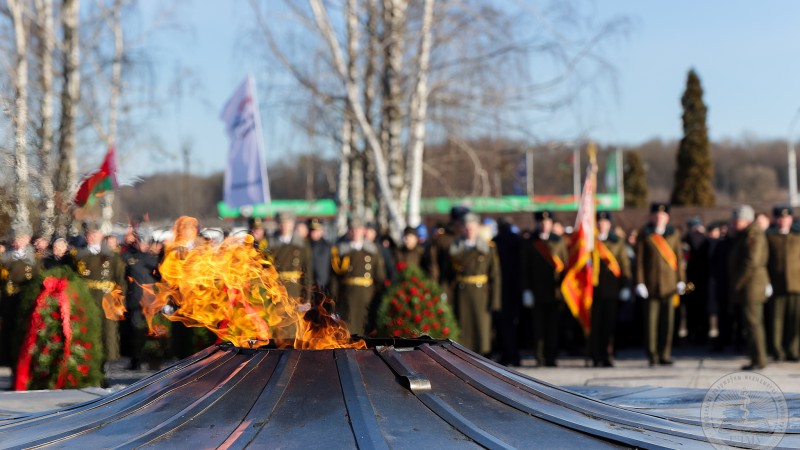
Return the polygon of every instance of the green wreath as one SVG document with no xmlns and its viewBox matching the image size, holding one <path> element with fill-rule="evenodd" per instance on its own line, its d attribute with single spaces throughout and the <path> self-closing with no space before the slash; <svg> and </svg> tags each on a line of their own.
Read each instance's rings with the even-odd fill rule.
<svg viewBox="0 0 800 450">
<path fill-rule="evenodd" d="M 398 263 L 397 267 L 399 275 L 398 280 L 391 285 L 382 299 L 377 316 L 378 335 L 392 337 L 417 337 L 426 335 L 438 339 L 450 339 L 457 340 L 459 336 L 458 326 L 451 308 L 442 298 L 441 288 L 435 283 L 427 279 L 421 269 L 415 266 Z"/>
<path fill-rule="evenodd" d="M 15 370 L 14 389 L 21 390 L 75 388 L 99 386 L 103 378 L 100 365 L 102 360 L 101 327 L 102 311 L 95 302 L 85 283 L 74 271 L 66 267 L 56 267 L 40 273 L 24 292 L 21 301 L 19 318 L 23 332 L 14 344 L 18 355 Z"/>
</svg>

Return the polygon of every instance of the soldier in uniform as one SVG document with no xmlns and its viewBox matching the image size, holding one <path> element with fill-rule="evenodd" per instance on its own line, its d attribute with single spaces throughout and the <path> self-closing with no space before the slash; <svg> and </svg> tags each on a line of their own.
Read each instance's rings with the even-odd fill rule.
<svg viewBox="0 0 800 450">
<path fill-rule="evenodd" d="M 35 251 L 31 243 L 32 232 L 30 226 L 23 224 L 13 224 L 12 229 L 11 244 L 9 249 L 3 254 L 0 260 L 0 282 L 2 282 L 2 293 L 0 293 L 0 325 L 2 329 L 0 336 L 0 364 L 15 368 L 19 345 L 21 341 L 20 335 L 22 331 L 18 329 L 21 297 L 24 290 L 37 275 L 40 269 L 39 264 L 35 257 Z"/>
<path fill-rule="evenodd" d="M 514 225 L 506 218 L 501 218 L 498 222 L 498 232 L 493 241 L 495 243 L 501 270 L 501 310 L 495 319 L 495 326 L 497 337 L 497 346 L 500 352 L 500 364 L 511 366 L 520 366 L 520 355 L 518 341 L 518 330 L 522 308 L 519 278 L 520 270 L 519 257 L 522 238 L 512 230 Z"/>
<path fill-rule="evenodd" d="M 766 342 L 763 319 L 764 304 L 767 300 L 770 280 L 767 267 L 769 246 L 764 229 L 756 222 L 753 208 L 747 205 L 742 205 L 733 211 L 733 227 L 734 235 L 730 250 L 729 263 L 732 301 L 740 303 L 743 310 L 744 326 L 747 331 L 751 358 L 751 362 L 741 369 L 745 370 L 761 369 L 766 366 Z"/>
<path fill-rule="evenodd" d="M 275 215 L 278 223 L 278 230 L 267 248 L 272 256 L 274 266 L 278 272 L 280 280 L 286 288 L 289 297 L 304 299 L 304 303 L 310 301 L 312 291 L 313 269 L 311 250 L 304 239 L 294 234 L 295 226 L 295 216 L 290 212 L 281 212 Z"/>
<path fill-rule="evenodd" d="M 129 280 L 125 300 L 127 312 L 125 321 L 121 325 L 126 333 L 121 333 L 127 341 L 128 352 L 131 359 L 129 369 L 134 370 L 140 370 L 141 353 L 144 345 L 147 325 L 142 310 L 141 303 L 144 285 L 150 285 L 158 281 L 158 255 L 151 252 L 149 243 L 136 234 L 135 239 L 128 244 L 127 251 L 122 255 L 125 265 L 125 278 Z"/>
<path fill-rule="evenodd" d="M 566 243 L 553 232 L 553 215 L 551 211 L 539 211 L 534 214 L 536 228 L 529 238 L 522 243 L 520 256 L 521 272 L 520 278 L 524 304 L 533 306 L 534 341 L 536 346 L 537 362 L 540 366 L 555 367 L 558 350 L 558 326 L 563 305 L 563 301 L 560 288 L 568 253 Z"/>
<path fill-rule="evenodd" d="M 77 272 L 86 282 L 90 292 L 103 316 L 101 320 L 101 333 L 103 345 L 103 363 L 120 358 L 120 346 L 118 325 L 117 321 L 106 318 L 102 305 L 104 295 L 111 292 L 118 285 L 124 293 L 126 286 L 124 271 L 124 264 L 119 255 L 102 246 L 104 236 L 99 224 L 95 223 L 89 223 L 86 229 L 86 238 L 87 246 L 77 251 L 74 256 Z"/>
<path fill-rule="evenodd" d="M 311 249 L 312 261 L 312 273 L 314 282 L 317 288 L 321 292 L 326 292 L 330 281 L 331 268 L 330 257 L 331 245 L 325 238 L 325 231 L 322 222 L 317 218 L 312 218 L 307 220 L 307 225 L 309 230 L 308 243 Z"/>
<path fill-rule="evenodd" d="M 253 244 L 258 251 L 263 255 L 267 255 L 268 240 L 265 235 L 265 231 L 263 227 L 263 222 L 261 218 L 250 218 L 248 221 L 249 234 L 253 237 Z"/>
<path fill-rule="evenodd" d="M 767 238 L 769 246 L 768 267 L 770 283 L 773 291 L 770 301 L 772 308 L 770 320 L 772 324 L 772 340 L 776 359 L 780 361 L 786 359 L 797 362 L 800 357 L 800 232 L 792 227 L 793 217 L 792 207 L 786 206 L 779 206 L 774 208 L 775 226 L 768 231 Z"/>
<path fill-rule="evenodd" d="M 74 263 L 72 256 L 69 252 L 69 246 L 66 239 L 59 237 L 54 239 L 52 245 L 52 249 L 49 253 L 49 255 L 42 260 L 42 265 L 44 270 L 56 267 L 65 267 L 74 268 Z"/>
<path fill-rule="evenodd" d="M 466 347 L 482 355 L 488 355 L 491 350 L 491 325 L 492 313 L 501 310 L 501 286 L 500 269 L 495 244 L 480 237 L 480 218 L 471 212 L 462 217 L 463 233 L 451 246 L 449 253 L 451 264 L 454 269 L 456 285 L 453 302 L 461 333 L 461 343 Z"/>
<path fill-rule="evenodd" d="M 442 296 L 447 302 L 452 302 L 454 285 L 455 274 L 449 256 L 449 250 L 452 244 L 460 233 L 459 227 L 462 217 L 469 212 L 469 209 L 463 206 L 456 206 L 451 208 L 450 215 L 450 223 L 437 227 L 436 233 L 431 244 L 432 261 L 436 261 L 431 270 L 432 278 L 437 281 L 443 292 Z"/>
<path fill-rule="evenodd" d="M 669 205 L 664 203 L 653 203 L 651 207 L 651 221 L 639 232 L 636 250 L 636 291 L 638 296 L 646 300 L 646 349 L 650 366 L 657 364 L 672 365 L 671 354 L 676 296 L 682 295 L 686 292 L 685 274 L 681 238 L 678 232 L 669 222 Z"/>
<path fill-rule="evenodd" d="M 598 211 L 596 215 L 598 232 L 593 255 L 594 260 L 598 262 L 598 270 L 591 309 L 591 327 L 590 346 L 594 367 L 613 367 L 612 358 L 612 339 L 616 325 L 617 309 L 617 301 L 630 301 L 631 293 L 628 284 L 631 277 L 630 265 L 624 240 L 614 233 L 612 229 L 612 216 L 610 212 L 604 211 Z"/>
<path fill-rule="evenodd" d="M 348 239 L 336 244 L 331 250 L 331 265 L 332 271 L 331 286 L 331 292 L 336 302 L 337 310 L 347 323 L 351 332 L 357 334 L 369 332 L 375 307 L 374 303 L 383 289 L 386 277 L 383 260 L 376 244 L 365 239 L 366 233 L 365 223 L 360 218 L 352 217 L 349 222 Z"/>
<path fill-rule="evenodd" d="M 429 275 L 427 260 L 427 256 L 424 248 L 419 244 L 419 240 L 417 230 L 412 227 L 406 227 L 403 232 L 402 241 L 401 245 L 395 249 L 394 256 L 395 261 L 399 266 L 401 263 L 407 266 L 416 266 L 424 271 Z"/>
</svg>

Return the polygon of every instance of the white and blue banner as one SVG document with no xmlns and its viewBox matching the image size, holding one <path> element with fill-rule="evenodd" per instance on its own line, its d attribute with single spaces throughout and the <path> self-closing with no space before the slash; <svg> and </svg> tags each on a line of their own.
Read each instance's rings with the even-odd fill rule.
<svg viewBox="0 0 800 450">
<path fill-rule="evenodd" d="M 221 114 L 221 118 L 225 124 L 230 143 L 224 183 L 224 195 L 223 199 L 227 206 L 236 208 L 270 202 L 270 196 L 266 168 L 262 160 L 263 151 L 263 138 L 258 104 L 253 76 L 250 73 L 226 104 Z"/>
</svg>

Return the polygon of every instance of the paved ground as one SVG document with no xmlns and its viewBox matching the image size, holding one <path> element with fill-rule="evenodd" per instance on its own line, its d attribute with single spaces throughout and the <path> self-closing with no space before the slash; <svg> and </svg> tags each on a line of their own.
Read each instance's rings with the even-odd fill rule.
<svg viewBox="0 0 800 450">
<path fill-rule="evenodd" d="M 525 374 L 556 385 L 571 387 L 587 395 L 603 398 L 611 391 L 599 387 L 610 386 L 622 388 L 640 387 L 665 388 L 684 388 L 707 389 L 721 377 L 740 370 L 741 366 L 747 363 L 747 359 L 741 355 L 727 354 L 711 354 L 689 349 L 680 349 L 676 351 L 674 366 L 649 367 L 641 352 L 637 350 L 624 351 L 619 354 L 614 368 L 596 368 L 586 367 L 583 358 L 569 357 L 560 358 L 558 368 L 536 368 L 533 358 L 524 358 L 522 366 L 513 369 Z M 107 389 L 92 388 L 82 390 L 38 392 L 0 392 L 0 417 L 64 407 L 96 398 L 121 389 L 156 372 L 147 370 L 135 371 L 126 370 L 127 360 L 120 360 L 113 364 L 108 375 L 111 387 Z M 773 380 L 784 393 L 800 393 L 800 363 L 772 363 L 759 373 Z M 7 389 L 10 385 L 10 372 L 8 368 L 0 368 L 0 389 Z"/>
</svg>

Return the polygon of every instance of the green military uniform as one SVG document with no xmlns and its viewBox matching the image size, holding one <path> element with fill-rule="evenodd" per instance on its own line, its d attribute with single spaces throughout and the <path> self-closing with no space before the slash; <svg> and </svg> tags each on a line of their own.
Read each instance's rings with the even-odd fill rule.
<svg viewBox="0 0 800 450">
<path fill-rule="evenodd" d="M 36 260 L 33 247 L 29 245 L 18 252 L 10 248 L 0 259 L 0 281 L 2 288 L 0 295 L 0 325 L 2 329 L 0 336 L 0 364 L 15 367 L 18 354 L 18 346 L 22 340 L 20 334 L 24 331 L 19 329 L 19 325 L 23 319 L 18 316 L 22 313 L 20 309 L 21 297 L 25 289 L 38 274 L 40 270 L 39 261 Z"/>
<path fill-rule="evenodd" d="M 760 368 L 766 366 L 766 342 L 763 319 L 764 304 L 766 300 L 766 288 L 770 281 L 767 267 L 769 247 L 765 232 L 754 222 L 734 236 L 729 255 L 729 267 L 731 287 L 731 300 L 742 305 L 744 312 L 743 316 L 748 333 L 751 357 L 751 367 Z"/>
<path fill-rule="evenodd" d="M 98 307 L 101 314 L 103 349 L 104 362 L 118 359 L 120 355 L 120 339 L 117 321 L 106 318 L 102 305 L 104 295 L 110 292 L 118 285 L 124 293 L 126 289 L 126 284 L 124 276 L 125 270 L 125 265 L 120 255 L 107 249 L 103 249 L 96 253 L 92 252 L 89 248 L 84 248 L 74 253 L 76 271 L 86 282 L 90 292 Z"/>
<path fill-rule="evenodd" d="M 446 299 L 448 303 L 452 303 L 455 274 L 449 255 L 449 251 L 456 238 L 451 226 L 438 228 L 431 244 L 431 255 L 432 259 L 431 266 L 431 278 L 437 282 L 442 289 L 443 295 Z"/>
<path fill-rule="evenodd" d="M 597 283 L 593 291 L 593 300 L 591 308 L 591 331 L 590 344 L 592 356 L 595 365 L 610 365 L 611 357 L 609 350 L 616 323 L 617 303 L 620 297 L 620 291 L 624 288 L 628 289 L 628 284 L 631 277 L 630 261 L 627 255 L 625 241 L 611 231 L 605 240 L 597 239 L 593 255 L 599 266 L 599 272 L 597 276 Z"/>
<path fill-rule="evenodd" d="M 293 236 L 288 240 L 283 240 L 276 235 L 270 240 L 270 244 L 267 248 L 272 257 L 273 264 L 278 272 L 281 281 L 285 287 L 289 296 L 295 298 L 299 298 L 308 303 L 311 298 L 313 282 L 313 267 L 311 250 L 307 243 L 298 237 Z"/>
<path fill-rule="evenodd" d="M 788 233 L 782 233 L 777 229 L 771 229 L 767 232 L 768 250 L 768 270 L 770 282 L 773 289 L 771 318 L 769 318 L 772 324 L 772 341 L 775 353 L 776 359 L 781 360 L 787 357 L 791 360 L 798 360 L 800 356 L 800 232 L 791 228 Z M 775 215 L 787 213 L 791 216 L 790 208 L 778 208 Z"/>
<path fill-rule="evenodd" d="M 521 291 L 531 291 L 534 297 L 533 316 L 534 337 L 538 364 L 545 366 L 555 366 L 558 350 L 558 328 L 561 313 L 564 304 L 560 288 L 568 255 L 568 249 L 563 239 L 552 233 L 544 240 L 538 233 L 533 235 L 522 244 L 520 256 L 521 272 Z"/>
<path fill-rule="evenodd" d="M 370 315 L 374 308 L 373 302 L 377 299 L 377 295 L 382 291 L 386 276 L 383 259 L 378 248 L 374 243 L 365 241 L 359 246 L 349 242 L 343 242 L 334 246 L 331 251 L 332 278 L 330 287 L 332 295 L 336 302 L 337 310 L 348 325 L 351 333 L 359 334 L 371 331 L 366 328 L 370 325 Z"/>
<path fill-rule="evenodd" d="M 491 351 L 491 313 L 501 310 L 501 283 L 499 262 L 494 244 L 478 239 L 471 246 L 462 237 L 453 243 L 449 251 L 452 266 L 455 272 L 455 285 L 453 302 L 460 329 L 460 343 L 477 353 L 485 355 Z"/>
<path fill-rule="evenodd" d="M 651 364 L 658 363 L 671 364 L 671 353 L 674 322 L 674 306 L 678 282 L 685 282 L 685 270 L 680 235 L 671 225 L 667 225 L 662 235 L 658 233 L 653 224 L 649 224 L 640 231 L 636 247 L 636 282 L 645 286 L 648 293 L 647 303 L 646 352 Z"/>
<path fill-rule="evenodd" d="M 416 246 L 415 248 L 411 249 L 402 246 L 394 250 L 394 255 L 395 263 L 399 265 L 404 264 L 407 266 L 415 266 L 421 269 L 425 270 L 427 265 L 425 259 L 425 250 L 420 246 Z"/>
</svg>

